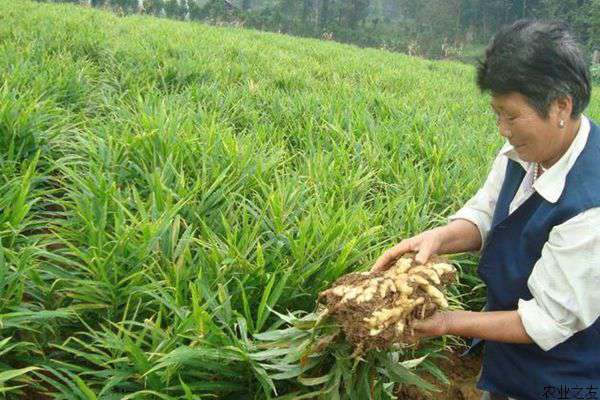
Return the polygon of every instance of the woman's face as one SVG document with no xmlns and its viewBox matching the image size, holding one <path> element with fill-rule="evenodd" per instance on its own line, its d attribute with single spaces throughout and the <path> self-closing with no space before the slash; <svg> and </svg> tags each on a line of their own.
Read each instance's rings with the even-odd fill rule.
<svg viewBox="0 0 600 400">
<path fill-rule="evenodd" d="M 516 92 L 506 94 L 496 94 L 492 96 L 491 105 L 497 116 L 497 124 L 501 135 L 507 138 L 514 147 L 520 158 L 525 161 L 542 163 L 554 159 L 564 146 L 564 137 L 559 126 L 560 116 L 559 108 L 556 103 L 552 104 L 548 118 L 541 118 L 536 111 L 526 100 L 524 96 Z M 569 121 L 564 120 L 565 124 Z"/>
</svg>

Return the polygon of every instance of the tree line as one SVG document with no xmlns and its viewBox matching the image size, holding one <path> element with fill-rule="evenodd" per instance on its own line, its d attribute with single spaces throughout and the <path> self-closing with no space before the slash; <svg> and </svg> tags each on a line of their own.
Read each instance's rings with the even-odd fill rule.
<svg viewBox="0 0 600 400">
<path fill-rule="evenodd" d="M 302 36 L 316 37 L 350 43 L 362 46 L 377 47 L 432 58 L 468 58 L 470 50 L 479 55 L 481 48 L 501 26 L 522 18 L 539 18 L 560 20 L 566 23 L 592 56 L 594 50 L 600 50 L 600 0 L 69 0 L 97 7 L 109 7 L 124 13 L 143 13 L 173 18 L 204 21 L 219 24 L 229 24 Z"/>
</svg>

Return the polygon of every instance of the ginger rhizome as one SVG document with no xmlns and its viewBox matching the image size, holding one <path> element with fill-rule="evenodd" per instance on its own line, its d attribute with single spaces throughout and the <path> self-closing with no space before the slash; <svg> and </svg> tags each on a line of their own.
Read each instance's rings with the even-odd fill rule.
<svg viewBox="0 0 600 400">
<path fill-rule="evenodd" d="M 437 311 L 448 307 L 448 302 L 444 294 L 444 287 L 456 279 L 456 269 L 440 257 L 433 257 L 425 264 L 419 264 L 414 259 L 414 254 L 407 254 L 401 258 L 391 267 L 385 271 L 374 273 L 365 272 L 348 274 L 335 281 L 331 288 L 321 293 L 318 300 L 324 305 L 326 313 L 340 323 L 347 340 L 355 346 L 359 352 L 374 348 L 387 348 L 393 345 L 410 342 L 408 335 L 412 334 L 412 322 L 416 319 L 425 319 Z"/>
</svg>

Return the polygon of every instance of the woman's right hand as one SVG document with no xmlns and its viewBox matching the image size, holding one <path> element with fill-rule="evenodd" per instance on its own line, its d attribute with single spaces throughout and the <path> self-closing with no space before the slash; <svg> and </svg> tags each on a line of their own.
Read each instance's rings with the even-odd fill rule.
<svg viewBox="0 0 600 400">
<path fill-rule="evenodd" d="M 377 260 L 371 270 L 371 272 L 385 271 L 389 268 L 404 254 L 410 252 L 416 252 L 415 260 L 424 265 L 428 260 L 430 256 L 438 254 L 444 242 L 444 227 L 439 227 L 425 231 L 413 237 L 403 240 L 383 253 Z"/>
</svg>

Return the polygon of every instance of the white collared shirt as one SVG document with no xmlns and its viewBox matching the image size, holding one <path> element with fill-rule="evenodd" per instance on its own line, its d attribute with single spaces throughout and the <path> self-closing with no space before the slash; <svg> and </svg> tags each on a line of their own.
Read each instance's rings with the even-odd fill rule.
<svg viewBox="0 0 600 400">
<path fill-rule="evenodd" d="M 525 329 L 534 342 L 546 351 L 565 341 L 575 333 L 588 327 L 600 316 L 600 223 L 600 207 L 587 210 L 556 226 L 551 230 L 548 240 L 543 247 L 540 259 L 535 264 L 526 284 L 534 298 L 529 300 L 519 299 L 518 311 Z M 533 183 L 534 164 L 521 160 L 510 144 L 506 143 L 501 149 L 483 186 L 450 220 L 465 219 L 475 224 L 479 230 L 483 244 L 490 230 L 494 211 L 500 190 L 504 180 L 508 158 L 517 162 L 526 170 L 526 174 L 509 208 L 509 213 L 514 212 L 535 190 L 548 202 L 555 203 L 563 192 L 567 175 L 586 144 L 590 130 L 590 121 L 582 115 L 579 131 L 565 154 Z"/>
</svg>

